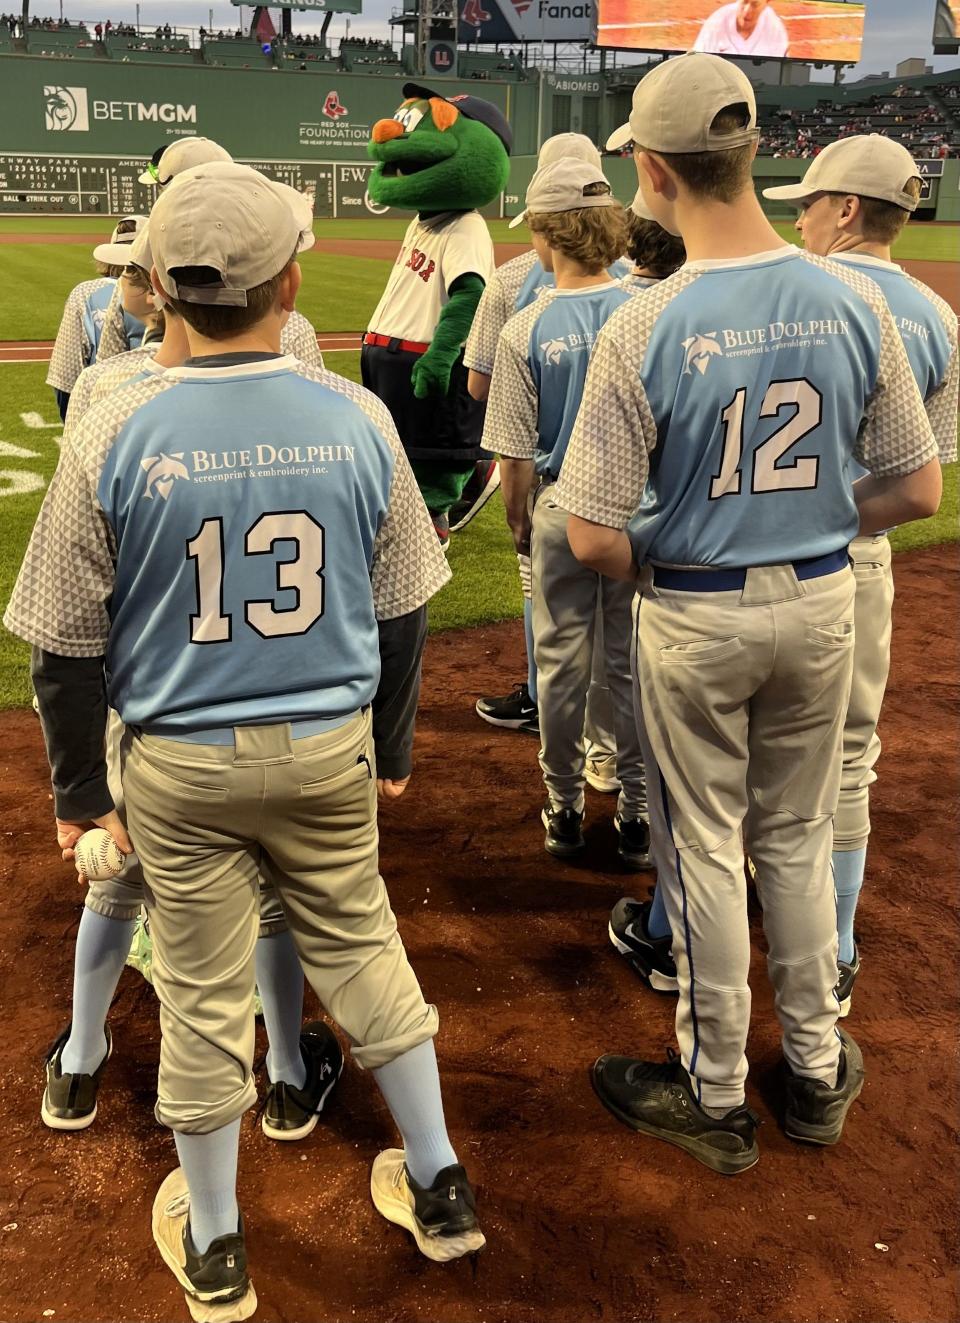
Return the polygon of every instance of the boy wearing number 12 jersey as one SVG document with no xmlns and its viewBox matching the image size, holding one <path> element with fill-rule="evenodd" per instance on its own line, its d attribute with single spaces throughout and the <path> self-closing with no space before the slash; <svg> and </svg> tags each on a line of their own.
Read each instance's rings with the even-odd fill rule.
<svg viewBox="0 0 960 1323">
<path fill-rule="evenodd" d="M 257 1097 L 252 1078 L 257 876 L 269 877 L 281 899 L 305 974 L 384 1094 L 405 1143 L 375 1159 L 370 1190 L 379 1212 L 411 1232 L 424 1255 L 449 1260 L 482 1246 L 472 1189 L 447 1138 L 432 1040 L 439 1022 L 409 965 L 377 866 L 376 791 L 396 799 L 407 783 L 428 598 L 450 577 L 392 423 L 381 403 L 358 386 L 279 354 L 281 323 L 299 288 L 298 223 L 284 198 L 247 167 L 220 167 L 215 177 L 200 170 L 159 199 L 150 218 L 155 286 L 185 321 L 192 355 L 181 368 L 131 384 L 91 410 L 65 444 L 5 620 L 35 647 L 35 665 L 59 669 L 58 698 L 40 697 L 60 824 L 104 824 L 129 849 L 107 789 L 102 743 L 107 700 L 134 731 L 123 775 L 129 827 L 146 875 L 162 1033 L 157 1116 L 174 1131 L 180 1167 L 162 1183 L 153 1210 L 153 1237 L 197 1318 L 213 1303 L 230 1304 L 229 1319 L 247 1318 L 256 1306 L 235 1192 L 240 1118 Z"/>
<path fill-rule="evenodd" d="M 591 1074 L 599 1098 L 624 1124 L 679 1146 L 721 1173 L 742 1171 L 757 1162 L 756 1119 L 745 1103 L 749 946 L 741 832 L 746 832 L 756 869 L 785 1060 L 787 1135 L 800 1141 L 835 1144 L 863 1079 L 862 1055 L 850 1035 L 837 1032 L 837 933 L 830 863 L 833 818 L 839 796 L 841 739 L 852 669 L 854 583 L 846 549 L 854 536 L 935 511 L 941 493 L 937 449 L 900 339 L 878 288 L 859 273 L 803 254 L 781 242 L 758 206 L 750 173 L 757 140 L 754 92 L 741 70 L 714 55 L 692 54 L 662 63 L 637 85 L 629 123 L 610 138 L 610 150 L 633 141 L 643 199 L 658 222 L 684 238 L 689 261 L 676 274 L 613 313 L 598 336 L 555 499 L 573 514 L 567 531 L 574 554 L 604 574 L 641 578 L 635 640 L 643 736 L 660 776 L 649 801 L 655 854 L 671 925 L 679 988 L 677 1030 L 681 1056 L 664 1064 L 603 1055 Z M 854 457 L 870 472 L 855 490 L 849 478 Z"/>
</svg>

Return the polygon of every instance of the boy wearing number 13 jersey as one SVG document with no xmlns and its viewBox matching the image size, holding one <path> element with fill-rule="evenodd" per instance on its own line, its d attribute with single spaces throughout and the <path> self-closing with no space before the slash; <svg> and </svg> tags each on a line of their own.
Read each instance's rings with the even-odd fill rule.
<svg viewBox="0 0 960 1323">
<path fill-rule="evenodd" d="M 660 64 L 635 89 L 630 123 L 607 142 L 611 149 L 633 139 L 643 200 L 657 220 L 684 238 L 689 260 L 679 272 L 614 312 L 598 336 L 555 499 L 573 514 L 567 531 L 574 554 L 604 573 L 641 576 L 635 640 L 645 762 L 658 767 L 660 794 L 650 793 L 651 831 L 672 932 L 679 987 L 677 1022 L 680 1058 L 663 1065 L 617 1056 L 600 1057 L 591 1076 L 602 1103 L 626 1124 L 684 1148 L 718 1172 L 741 1172 L 757 1161 L 756 1119 L 745 1103 L 749 946 L 741 832 L 746 832 L 756 868 L 785 1061 L 787 1135 L 813 1143 L 835 1144 L 863 1079 L 862 1055 L 852 1037 L 836 1030 L 837 937 L 830 860 L 843 720 L 851 685 L 854 585 L 846 548 L 854 535 L 882 527 L 897 510 L 912 519 L 936 510 L 940 489 L 936 446 L 900 339 L 879 290 L 859 273 L 806 256 L 783 244 L 759 209 L 750 178 L 757 138 L 754 93 L 742 71 L 713 55 L 691 54 Z M 855 457 L 871 473 L 854 491 L 849 471 Z"/>
<path fill-rule="evenodd" d="M 381 1089 L 405 1142 L 375 1160 L 370 1191 L 380 1213 L 409 1230 L 427 1257 L 450 1260 L 482 1246 L 472 1190 L 446 1135 L 433 1042 L 438 1022 L 408 962 L 378 867 L 375 778 L 396 798 L 408 779 L 427 599 L 450 577 L 388 414 L 366 390 L 279 353 L 281 324 L 297 293 L 299 226 L 285 199 L 256 173 L 239 166 L 208 175 L 201 168 L 158 200 L 151 217 L 154 281 L 184 320 L 193 357 L 167 374 L 133 383 L 91 410 L 71 435 L 42 509 L 5 622 L 34 645 L 35 666 L 58 669 L 60 699 L 39 697 L 61 821 L 111 820 L 102 748 L 106 700 L 118 710 L 132 737 L 124 772 L 128 822 L 146 877 L 162 1035 L 157 1117 L 174 1131 L 180 1167 L 165 1180 L 154 1203 L 153 1237 L 199 1318 L 210 1303 L 230 1303 L 230 1320 L 248 1317 L 255 1307 L 235 1189 L 240 1118 L 257 1097 L 252 1077 L 255 920 L 259 874 L 274 882 L 307 978 Z"/>
</svg>

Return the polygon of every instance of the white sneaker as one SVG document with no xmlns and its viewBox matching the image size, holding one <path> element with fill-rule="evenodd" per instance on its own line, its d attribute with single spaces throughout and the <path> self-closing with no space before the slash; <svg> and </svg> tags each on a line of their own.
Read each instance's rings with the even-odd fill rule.
<svg viewBox="0 0 960 1323">
<path fill-rule="evenodd" d="M 613 793 L 621 791 L 621 784 L 616 773 L 616 754 L 607 754 L 595 757 L 591 756 L 586 757 L 584 776 L 588 784 L 596 790 L 602 793 Z"/>
<path fill-rule="evenodd" d="M 485 1238 L 476 1222 L 475 1197 L 464 1168 L 457 1164 L 440 1170 L 429 1190 L 420 1187 L 407 1172 L 404 1150 L 391 1148 L 380 1153 L 373 1163 L 371 1174 L 371 1197 L 376 1208 L 387 1220 L 400 1226 L 412 1234 L 421 1252 L 434 1261 L 445 1262 L 480 1250 L 485 1244 Z"/>
</svg>

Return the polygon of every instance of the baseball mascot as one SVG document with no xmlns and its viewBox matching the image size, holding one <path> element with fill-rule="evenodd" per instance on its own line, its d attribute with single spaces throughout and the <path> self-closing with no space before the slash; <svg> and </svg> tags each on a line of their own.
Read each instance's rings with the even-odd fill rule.
<svg viewBox="0 0 960 1323">
<path fill-rule="evenodd" d="M 508 182 L 511 130 L 497 106 L 469 94 L 445 98 L 417 84 L 404 85 L 404 101 L 394 117 L 376 122 L 367 152 L 378 163 L 369 181 L 369 194 L 377 204 L 417 211 L 364 339 L 361 360 L 363 384 L 380 397 L 392 415 L 442 545 L 448 544 L 450 512 L 480 462 L 484 407 L 469 396 L 462 352 L 482 292 L 494 269 L 493 244 L 478 208 L 494 200 Z"/>
</svg>

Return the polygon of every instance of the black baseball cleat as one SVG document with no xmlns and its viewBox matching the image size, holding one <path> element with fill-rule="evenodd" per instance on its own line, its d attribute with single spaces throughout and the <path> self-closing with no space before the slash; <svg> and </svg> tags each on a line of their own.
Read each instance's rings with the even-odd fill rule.
<svg viewBox="0 0 960 1323">
<path fill-rule="evenodd" d="M 672 937 L 654 938 L 647 933 L 652 901 L 640 902 L 626 896 L 618 902 L 611 912 L 608 928 L 611 943 L 646 984 L 657 992 L 674 993 L 678 991 L 677 969 L 672 954 Z"/>
<path fill-rule="evenodd" d="M 448 1261 L 479 1250 L 485 1245 L 485 1239 L 477 1221 L 475 1195 L 462 1165 L 452 1165 L 440 1170 L 429 1188 L 420 1187 L 406 1168 L 404 1150 L 390 1149 L 380 1153 L 373 1163 L 371 1174 L 371 1197 L 376 1208 L 385 1218 L 410 1232 L 424 1255 L 438 1262 Z"/>
<path fill-rule="evenodd" d="M 690 1078 L 676 1054 L 670 1051 L 666 1063 L 650 1063 L 623 1056 L 606 1055 L 599 1058 L 592 1068 L 591 1079 L 594 1089 L 603 1105 L 622 1122 L 633 1129 L 682 1148 L 711 1169 L 723 1175 L 737 1174 L 755 1165 L 760 1157 L 755 1135 L 760 1120 L 745 1104 L 734 1108 L 720 1118 L 713 1118 L 700 1107 L 692 1094 Z"/>
<path fill-rule="evenodd" d="M 547 852 L 558 858 L 566 858 L 576 854 L 586 846 L 582 831 L 584 812 L 579 812 L 569 807 L 558 808 L 548 799 L 541 813 L 541 820 L 546 830 L 544 845 Z"/>
<path fill-rule="evenodd" d="M 500 697 L 480 698 L 476 704 L 476 712 L 485 721 L 494 726 L 539 734 L 538 713 L 537 704 L 531 699 L 527 683 L 522 682 L 515 685 L 510 694 Z"/>
<path fill-rule="evenodd" d="M 853 961 L 849 963 L 838 960 L 838 968 L 839 976 L 835 991 L 840 1005 L 839 1014 L 841 1018 L 848 1016 L 851 1007 L 853 987 L 860 971 L 860 956 L 858 946 L 854 942 L 854 954 Z"/>
<path fill-rule="evenodd" d="M 650 843 L 650 833 L 648 824 L 642 818 L 625 819 L 619 813 L 615 816 L 614 823 L 618 836 L 618 855 L 625 866 L 632 871 L 638 871 L 650 867 L 651 862 Z"/>
<path fill-rule="evenodd" d="M 267 1136 L 279 1141 L 298 1141 L 313 1131 L 330 1094 L 339 1080 L 344 1064 L 342 1049 L 335 1035 L 323 1021 L 304 1024 L 300 1037 L 300 1048 L 307 1072 L 304 1088 L 300 1089 L 282 1081 L 270 1085 L 264 1101 L 261 1128 Z"/>
<path fill-rule="evenodd" d="M 62 1131 L 78 1131 L 91 1126 L 97 1115 L 97 1098 L 100 1081 L 112 1052 L 112 1037 L 109 1027 L 105 1027 L 106 1053 L 100 1065 L 92 1074 L 73 1074 L 63 1071 L 61 1065 L 62 1052 L 70 1036 L 72 1025 L 68 1025 L 48 1051 L 46 1058 L 46 1083 L 41 1106 L 41 1119 L 50 1128 Z"/>
<path fill-rule="evenodd" d="M 184 1291 L 194 1319 L 210 1319 L 217 1316 L 210 1311 L 211 1305 L 231 1306 L 224 1316 L 232 1321 L 249 1317 L 256 1310 L 257 1298 L 248 1276 L 243 1219 L 239 1220 L 237 1232 L 216 1238 L 202 1253 L 197 1250 L 191 1238 L 189 1224 L 189 1194 L 184 1172 L 178 1167 L 165 1178 L 155 1197 L 152 1215 L 153 1238 L 162 1257 Z"/>
<path fill-rule="evenodd" d="M 864 1067 L 862 1053 L 854 1039 L 844 1029 L 837 1029 L 842 1043 L 837 1086 L 832 1088 L 824 1082 L 798 1076 L 784 1060 L 786 1090 L 785 1133 L 794 1140 L 824 1146 L 836 1144 L 840 1139 L 848 1110 L 863 1089 Z"/>
<path fill-rule="evenodd" d="M 479 459 L 475 464 L 474 471 L 463 490 L 460 498 L 450 510 L 450 532 L 459 532 L 475 517 L 500 486 L 500 472 L 497 460 L 492 458 Z"/>
<path fill-rule="evenodd" d="M 435 532 L 437 536 L 440 547 L 444 554 L 448 553 L 450 538 L 450 528 L 448 516 L 446 512 L 431 512 L 431 518 Z"/>
</svg>

